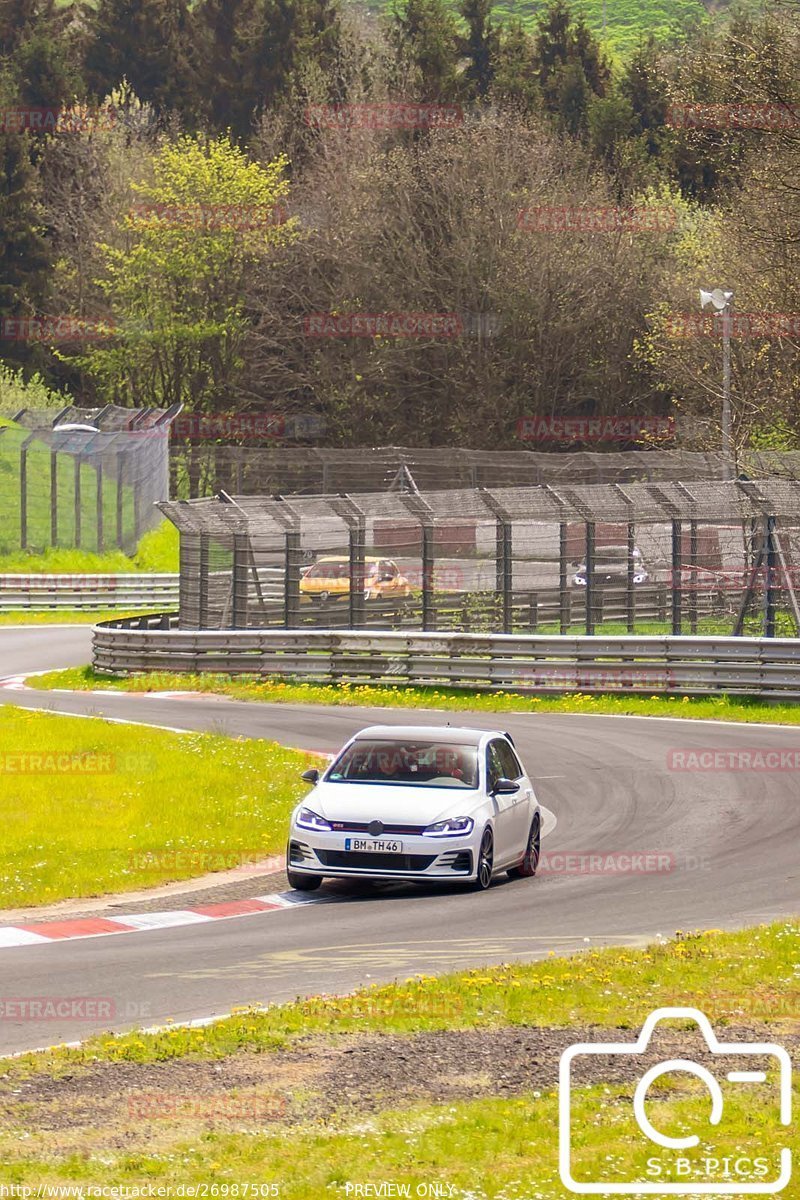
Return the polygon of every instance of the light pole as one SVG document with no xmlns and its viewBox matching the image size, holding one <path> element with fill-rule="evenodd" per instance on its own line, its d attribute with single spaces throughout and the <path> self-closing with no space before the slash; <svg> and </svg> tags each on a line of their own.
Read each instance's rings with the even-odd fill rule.
<svg viewBox="0 0 800 1200">
<path fill-rule="evenodd" d="M 717 288 L 710 292 L 700 290 L 701 307 L 705 308 L 710 304 L 722 317 L 723 359 L 722 440 L 722 449 L 725 478 L 734 478 L 734 461 L 730 396 L 731 388 L 731 369 L 730 348 L 731 326 L 730 314 L 734 293 Z"/>
</svg>

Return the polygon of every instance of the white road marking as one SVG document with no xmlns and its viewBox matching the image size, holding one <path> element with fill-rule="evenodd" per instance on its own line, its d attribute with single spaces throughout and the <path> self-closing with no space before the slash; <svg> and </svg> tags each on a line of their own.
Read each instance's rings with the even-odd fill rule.
<svg viewBox="0 0 800 1200">
<path fill-rule="evenodd" d="M 126 916 L 117 916 L 110 918 L 126 926 L 130 926 L 139 930 L 167 928 L 177 926 L 206 922 L 215 919 L 207 915 L 185 910 L 168 911 L 137 914 Z"/>
<path fill-rule="evenodd" d="M 11 927 L 0 928 L 0 948 L 9 948 L 17 946 L 25 946 L 43 942 L 48 942 L 53 940 L 42 935 L 21 928 Z"/>
</svg>

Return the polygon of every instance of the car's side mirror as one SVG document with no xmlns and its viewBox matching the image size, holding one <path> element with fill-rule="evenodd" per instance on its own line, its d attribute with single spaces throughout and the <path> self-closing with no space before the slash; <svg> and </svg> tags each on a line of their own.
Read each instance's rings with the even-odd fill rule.
<svg viewBox="0 0 800 1200">
<path fill-rule="evenodd" d="M 516 782 L 504 777 L 500 777 L 496 782 L 493 789 L 493 794 L 513 794 L 519 791 L 520 785 Z"/>
<path fill-rule="evenodd" d="M 315 768 L 310 768 L 303 772 L 301 776 L 301 779 L 312 784 L 316 784 L 319 782 L 320 774 L 319 770 Z"/>
</svg>

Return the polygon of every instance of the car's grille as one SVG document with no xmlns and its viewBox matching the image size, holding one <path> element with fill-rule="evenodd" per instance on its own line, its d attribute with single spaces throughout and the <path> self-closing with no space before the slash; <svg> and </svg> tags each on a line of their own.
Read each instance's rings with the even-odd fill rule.
<svg viewBox="0 0 800 1200">
<path fill-rule="evenodd" d="M 410 836 L 423 834 L 426 826 L 406 824 L 384 824 L 382 835 L 403 835 Z M 337 832 L 368 832 L 370 822 L 343 822 L 331 821 L 332 829 Z"/>
<path fill-rule="evenodd" d="M 425 871 L 434 861 L 436 856 L 371 852 L 354 852 L 317 849 L 316 854 L 324 866 L 358 869 L 371 869 L 402 872 Z"/>
</svg>

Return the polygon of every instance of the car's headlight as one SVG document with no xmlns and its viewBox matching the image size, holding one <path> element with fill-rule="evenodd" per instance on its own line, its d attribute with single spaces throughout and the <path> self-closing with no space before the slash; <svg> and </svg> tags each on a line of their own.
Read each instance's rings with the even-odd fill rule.
<svg viewBox="0 0 800 1200">
<path fill-rule="evenodd" d="M 330 823 L 309 808 L 303 807 L 300 810 L 296 819 L 296 824 L 301 827 L 307 829 L 321 831 L 331 831 L 332 827 Z"/>
<path fill-rule="evenodd" d="M 442 837 L 471 834 L 474 824 L 473 819 L 469 817 L 458 817 L 441 821 L 428 826 L 423 832 L 425 836 Z"/>
</svg>

